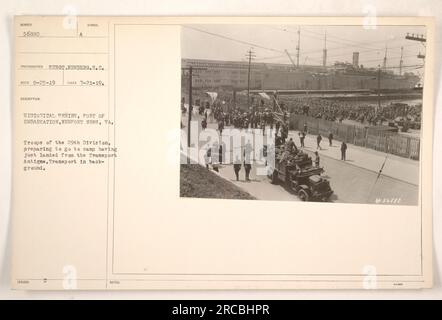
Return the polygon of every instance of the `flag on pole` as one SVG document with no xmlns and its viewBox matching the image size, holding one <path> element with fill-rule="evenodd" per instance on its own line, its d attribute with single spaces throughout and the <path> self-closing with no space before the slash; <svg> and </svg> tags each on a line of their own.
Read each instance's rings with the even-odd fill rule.
<svg viewBox="0 0 442 320">
<path fill-rule="evenodd" d="M 261 92 L 259 93 L 258 93 L 260 97 L 267 100 L 271 100 L 271 99 L 265 92 Z"/>
<path fill-rule="evenodd" d="M 213 104 L 217 98 L 218 94 L 217 92 L 206 92 L 206 94 L 210 97 L 211 101 L 211 105 L 213 105 Z"/>
</svg>

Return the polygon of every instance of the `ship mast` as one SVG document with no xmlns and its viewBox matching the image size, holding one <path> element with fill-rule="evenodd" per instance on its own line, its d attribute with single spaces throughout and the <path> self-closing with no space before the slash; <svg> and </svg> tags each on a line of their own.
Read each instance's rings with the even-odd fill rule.
<svg viewBox="0 0 442 320">
<path fill-rule="evenodd" d="M 385 53 L 383 61 L 383 71 L 386 72 L 387 64 L 387 45 L 386 43 L 385 49 Z"/>
<path fill-rule="evenodd" d="M 324 39 L 324 43 L 323 56 L 323 67 L 326 67 L 327 59 L 327 46 L 326 48 L 327 42 L 327 34 L 325 29 Z"/>
<path fill-rule="evenodd" d="M 298 26 L 298 30 L 297 32 L 298 36 L 298 40 L 296 48 L 297 52 L 297 57 L 296 55 L 297 60 L 297 64 L 296 62 L 297 68 L 299 68 L 300 50 L 300 26 Z"/>
<path fill-rule="evenodd" d="M 401 47 L 401 52 L 399 66 L 399 75 L 402 75 L 403 61 L 403 47 Z"/>
</svg>

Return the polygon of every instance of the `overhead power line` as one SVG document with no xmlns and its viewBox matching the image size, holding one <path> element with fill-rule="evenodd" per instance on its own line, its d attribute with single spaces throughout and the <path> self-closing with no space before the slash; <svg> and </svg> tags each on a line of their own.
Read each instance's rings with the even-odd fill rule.
<svg viewBox="0 0 442 320">
<path fill-rule="evenodd" d="M 256 48 L 258 48 L 271 51 L 280 53 L 284 54 L 284 50 L 279 50 L 272 48 L 266 47 L 261 45 L 238 39 L 215 33 L 189 26 L 185 25 L 183 25 L 183 27 L 199 32 L 214 36 L 221 38 L 239 43 Z"/>
<path fill-rule="evenodd" d="M 329 33 L 327 33 L 328 37 L 331 37 L 343 41 L 355 44 L 356 45 L 351 47 L 356 47 L 360 46 L 362 48 L 366 48 L 369 50 L 383 50 L 383 48 L 372 47 L 370 46 L 366 47 L 367 43 L 368 45 L 378 43 L 383 43 L 387 42 L 389 43 L 402 40 L 401 38 L 395 38 L 386 40 L 368 41 L 364 42 L 347 39 L 333 35 Z M 303 31 L 321 36 L 322 34 L 318 32 L 316 32 L 306 29 Z M 344 44 L 348 47 L 348 44 L 342 43 L 340 44 Z M 392 48 L 394 47 L 389 47 Z"/>
<path fill-rule="evenodd" d="M 258 58 L 254 60 L 263 60 L 280 59 L 286 57 L 286 50 L 281 50 L 247 41 L 212 32 L 187 25 L 183 25 L 182 27 L 205 34 L 252 47 L 279 53 L 281 55 Z M 368 49 L 357 51 L 361 53 L 376 51 L 382 52 L 385 48 L 377 48 L 359 45 L 364 43 L 333 36 L 327 33 L 327 42 L 332 42 L 346 45 L 342 47 L 327 48 L 328 51 L 331 50 L 345 49 L 355 47 L 366 48 Z M 300 30 L 294 31 L 268 26 L 269 28 L 283 32 L 297 34 L 299 42 L 300 36 Z M 304 56 L 315 53 L 319 53 L 323 51 L 323 49 L 317 50 L 303 52 Z M 337 38 L 343 41 L 352 42 L 356 45 L 347 44 L 329 39 L 331 37 Z M 404 45 L 396 47 L 389 47 L 389 50 L 407 47 L 416 46 L 416 42 L 415 44 Z M 349 54 L 344 53 L 327 56 L 328 59 L 345 56 Z M 378 59 L 362 60 L 363 63 L 382 61 L 382 57 Z M 409 56 L 395 57 L 389 57 L 389 59 L 399 59 L 409 57 L 415 57 L 415 55 L 407 55 Z M 296 55 L 297 60 L 300 59 L 300 52 L 299 43 L 298 43 Z M 308 56 L 309 61 L 316 61 L 320 62 L 320 60 Z M 306 35 L 306 36 L 323 41 L 325 39 Z M 308 33 L 318 34 L 320 33 L 302 29 Z M 386 42 L 384 41 L 375 41 L 370 43 L 382 42 Z M 398 40 L 399 39 L 394 39 L 391 41 Z M 391 70 L 395 68 L 387 68 Z"/>
<path fill-rule="evenodd" d="M 344 41 L 353 42 L 359 45 L 351 45 L 347 43 L 343 43 L 341 42 L 328 39 L 327 42 L 331 42 L 343 45 L 342 47 L 327 48 L 327 50 L 334 50 L 350 48 L 354 48 L 354 47 L 366 49 L 358 52 L 362 53 L 374 51 L 384 51 L 385 47 L 382 48 L 378 47 L 374 47 L 362 46 L 359 44 L 365 44 L 362 42 L 358 42 L 341 38 Z M 285 29 L 287 28 L 282 29 L 275 27 L 269 27 L 270 28 L 281 32 L 285 32 L 293 34 L 297 34 L 297 31 L 291 30 Z M 416 46 L 416 44 L 411 44 L 409 45 L 405 45 L 394 47 L 389 47 L 389 49 L 401 48 L 402 47 Z M 323 50 L 314 50 L 305 52 L 303 53 L 305 54 L 319 53 Z M 306 35 L 304 36 L 323 41 L 324 39 L 322 36 L 322 38 Z M 385 40 L 381 40 L 379 41 L 373 41 L 367 42 L 368 44 L 373 43 L 385 43 Z M 323 36 L 323 35 L 322 34 L 305 29 L 302 30 L 304 31 L 312 33 Z M 397 38 L 395 39 L 389 40 L 389 42 L 397 41 L 402 39 Z M 342 56 L 346 54 L 341 54 L 339 55 L 329 56 L 329 58 L 338 56 Z M 326 36 L 330 37 L 329 32 Z M 335 38 L 336 36 L 330 36 Z"/>
<path fill-rule="evenodd" d="M 264 60 L 268 60 L 275 59 L 284 58 L 287 56 L 285 55 L 280 55 L 276 56 L 268 56 L 254 59 L 258 61 Z"/>
</svg>

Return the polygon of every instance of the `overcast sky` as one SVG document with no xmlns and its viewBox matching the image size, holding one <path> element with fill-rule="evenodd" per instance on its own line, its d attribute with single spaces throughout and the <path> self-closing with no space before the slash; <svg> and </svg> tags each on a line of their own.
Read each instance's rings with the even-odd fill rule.
<svg viewBox="0 0 442 320">
<path fill-rule="evenodd" d="M 327 33 L 327 46 L 328 54 L 327 65 L 331 65 L 336 61 L 352 62 L 352 52 L 356 51 L 360 52 L 359 64 L 369 67 L 375 67 L 382 64 L 385 53 L 385 49 L 387 45 L 387 67 L 397 72 L 401 54 L 401 45 L 403 49 L 403 65 L 411 67 L 402 69 L 405 71 L 422 72 L 422 70 L 412 66 L 422 65 L 422 60 L 416 57 L 419 52 L 424 53 L 426 48 L 419 42 L 405 39 L 406 32 L 425 35 L 425 27 L 389 26 L 381 26 L 374 30 L 367 30 L 359 26 L 301 26 L 300 49 L 300 65 L 322 65 L 322 51 L 324 47 L 324 34 Z M 279 63 L 291 63 L 284 51 L 286 48 L 291 54 L 292 58 L 296 62 L 296 47 L 298 39 L 298 26 L 294 25 L 189 25 L 182 28 L 182 58 L 189 58 L 240 61 L 246 61 L 246 51 L 252 47 L 256 57 L 254 61 L 258 62 Z"/>
</svg>

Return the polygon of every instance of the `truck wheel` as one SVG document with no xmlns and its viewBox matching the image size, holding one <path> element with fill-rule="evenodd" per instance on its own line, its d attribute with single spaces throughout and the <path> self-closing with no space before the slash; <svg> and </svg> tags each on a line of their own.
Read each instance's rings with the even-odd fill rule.
<svg viewBox="0 0 442 320">
<path fill-rule="evenodd" d="M 302 190 L 299 190 L 298 194 L 299 198 L 303 201 L 307 201 L 309 200 L 309 196 L 307 192 L 305 190 L 301 189 Z"/>
</svg>

